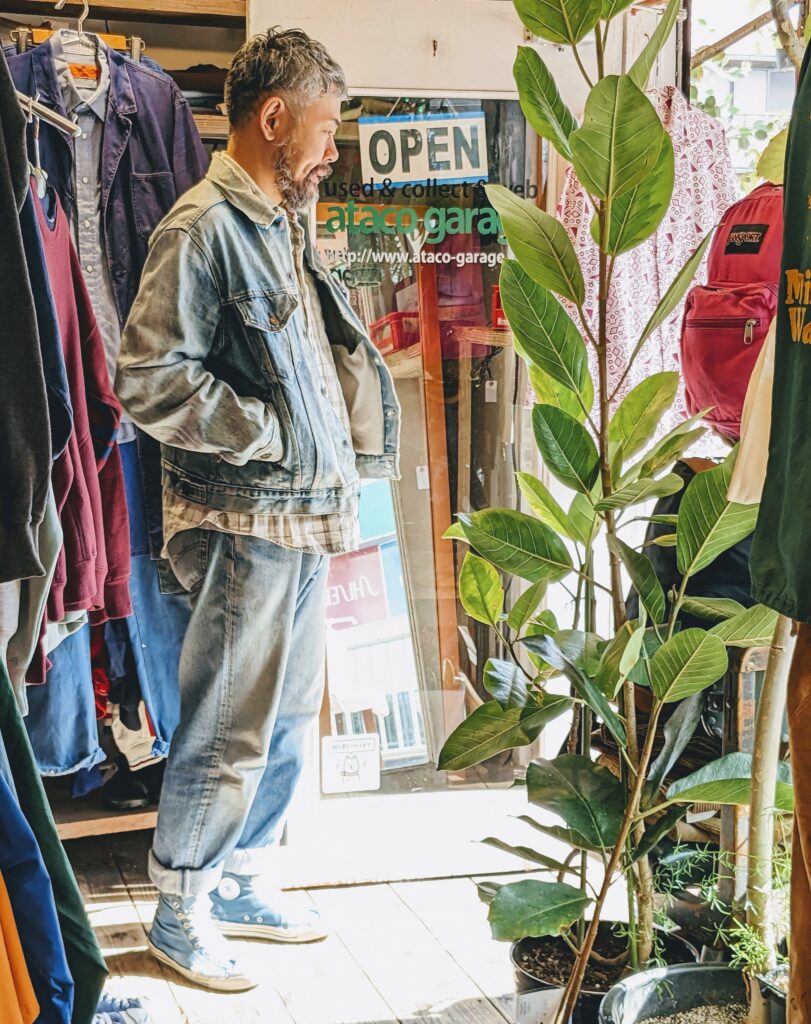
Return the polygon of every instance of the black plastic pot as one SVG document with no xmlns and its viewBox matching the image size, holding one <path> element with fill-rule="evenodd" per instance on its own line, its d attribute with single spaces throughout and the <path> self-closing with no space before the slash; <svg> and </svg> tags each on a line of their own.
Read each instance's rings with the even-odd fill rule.
<svg viewBox="0 0 811 1024">
<path fill-rule="evenodd" d="M 762 994 L 767 1004 L 768 1010 L 768 1018 L 769 1024 L 786 1024 L 787 1015 L 786 1004 L 787 1000 L 786 993 L 774 986 L 764 979 L 760 978 L 759 982 Z"/>
<path fill-rule="evenodd" d="M 630 976 L 613 987 L 603 1000 L 599 1013 L 599 1024 L 637 1024 L 652 1017 L 665 1016 L 699 1007 L 747 1004 L 746 984 L 741 971 L 725 966 L 691 964 L 653 969 Z"/>
<path fill-rule="evenodd" d="M 539 940 L 531 938 L 525 938 L 513 944 L 510 953 L 513 969 L 517 997 L 533 993 L 550 992 L 550 998 L 555 991 L 560 991 L 558 986 L 543 982 L 520 966 L 521 955 L 531 949 Z M 675 964 L 695 964 L 698 958 L 698 951 L 684 940 L 672 933 L 662 932 L 662 940 L 666 959 Z M 581 991 L 577 1006 L 571 1020 L 571 1024 L 597 1024 L 600 1006 L 606 994 L 599 992 Z M 615 925 L 611 922 L 600 922 L 597 943 L 599 949 L 599 936 L 603 935 Z"/>
</svg>

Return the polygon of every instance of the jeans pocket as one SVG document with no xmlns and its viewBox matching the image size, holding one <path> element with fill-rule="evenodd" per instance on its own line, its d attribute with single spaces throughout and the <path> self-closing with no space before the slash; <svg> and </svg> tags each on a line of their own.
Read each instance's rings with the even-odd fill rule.
<svg viewBox="0 0 811 1024">
<path fill-rule="evenodd" d="M 194 528 L 179 532 L 170 539 L 167 546 L 170 567 L 181 587 L 190 594 L 196 593 L 202 585 L 205 578 L 208 562 L 210 537 L 211 531 L 203 528 Z"/>
</svg>

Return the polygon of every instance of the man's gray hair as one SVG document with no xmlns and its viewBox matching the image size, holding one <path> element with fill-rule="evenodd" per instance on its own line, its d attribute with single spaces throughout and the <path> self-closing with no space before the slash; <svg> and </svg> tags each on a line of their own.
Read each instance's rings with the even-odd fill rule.
<svg viewBox="0 0 811 1024">
<path fill-rule="evenodd" d="M 235 55 L 226 80 L 225 100 L 231 126 L 241 125 L 269 96 L 280 95 L 295 107 L 304 105 L 317 100 L 327 93 L 335 93 L 341 98 L 346 97 L 346 84 L 344 72 L 329 54 L 324 46 L 299 29 L 284 30 L 276 27 L 249 39 Z"/>
</svg>

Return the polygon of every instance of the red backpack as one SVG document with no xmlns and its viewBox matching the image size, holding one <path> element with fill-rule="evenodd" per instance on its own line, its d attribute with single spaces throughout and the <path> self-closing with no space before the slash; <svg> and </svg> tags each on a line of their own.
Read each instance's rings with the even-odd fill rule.
<svg viewBox="0 0 811 1024">
<path fill-rule="evenodd" d="M 776 311 L 783 238 L 783 187 L 764 183 L 729 209 L 710 246 L 707 286 L 695 286 L 687 296 L 681 339 L 681 370 L 685 385 L 687 405 L 692 416 L 711 406 L 705 421 L 730 440 L 739 440 L 743 406 L 750 377 Z"/>
</svg>

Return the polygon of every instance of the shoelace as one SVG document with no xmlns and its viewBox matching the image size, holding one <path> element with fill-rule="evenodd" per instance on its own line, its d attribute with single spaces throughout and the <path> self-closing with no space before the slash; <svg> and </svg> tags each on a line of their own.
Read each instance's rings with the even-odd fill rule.
<svg viewBox="0 0 811 1024">
<path fill-rule="evenodd" d="M 181 925 L 193 947 L 198 953 L 202 953 L 207 961 L 218 968 L 230 972 L 234 971 L 234 962 L 229 954 L 228 944 L 211 918 L 207 909 L 201 906 L 196 906 L 189 912 L 183 910 L 178 902 L 173 908 Z"/>
</svg>

